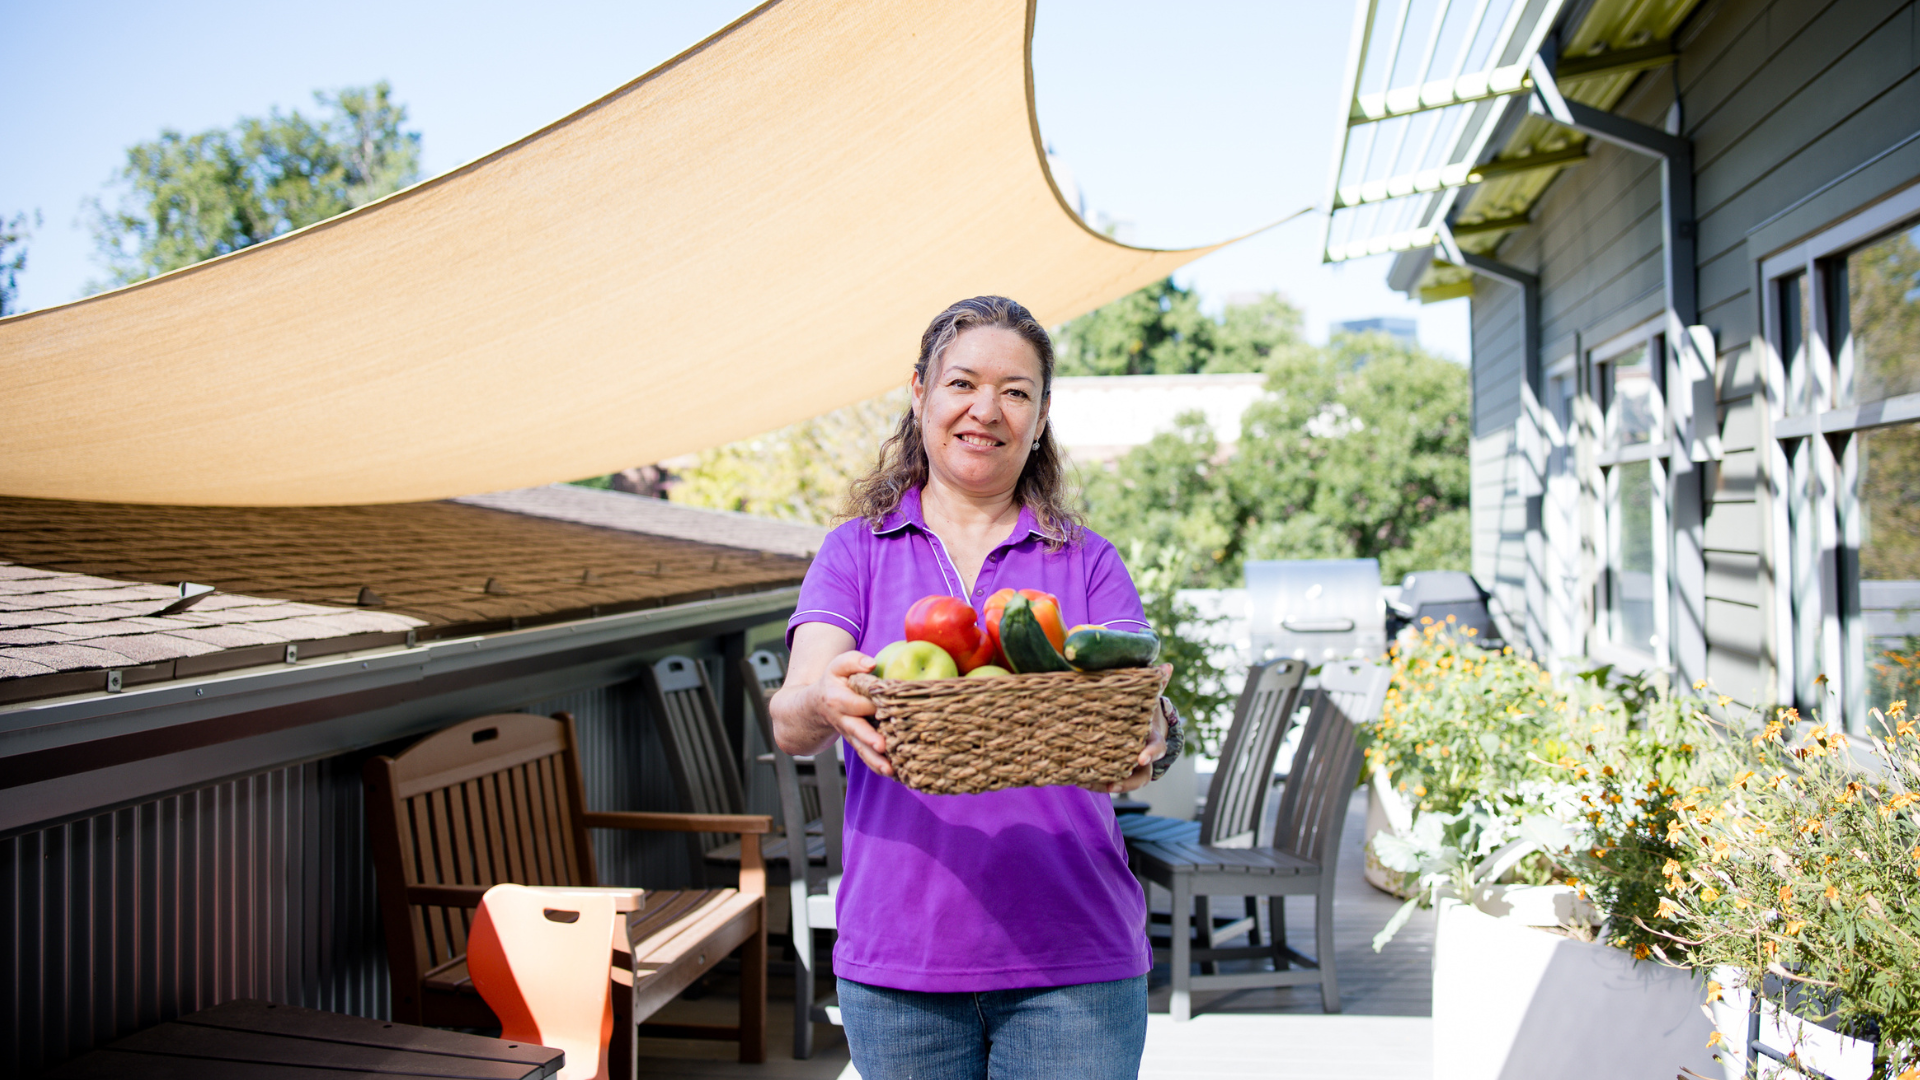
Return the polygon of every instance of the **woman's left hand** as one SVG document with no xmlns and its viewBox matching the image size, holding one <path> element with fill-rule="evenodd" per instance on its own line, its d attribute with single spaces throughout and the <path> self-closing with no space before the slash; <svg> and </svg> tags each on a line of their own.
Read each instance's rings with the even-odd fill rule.
<svg viewBox="0 0 1920 1080">
<path fill-rule="evenodd" d="M 1137 761 L 1136 768 L 1124 781 L 1092 789 L 1107 794 L 1120 794 L 1136 790 L 1150 781 L 1153 764 L 1166 754 L 1167 718 L 1157 698 L 1154 708 L 1151 727 L 1148 739 Z M 1171 664 L 1162 664 L 1161 669 L 1163 690 L 1172 672 Z"/>
</svg>

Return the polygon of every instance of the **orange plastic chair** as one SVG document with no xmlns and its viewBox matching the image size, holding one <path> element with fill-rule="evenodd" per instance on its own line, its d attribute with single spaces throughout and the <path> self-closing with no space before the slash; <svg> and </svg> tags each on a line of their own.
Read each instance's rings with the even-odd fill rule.
<svg viewBox="0 0 1920 1080">
<path fill-rule="evenodd" d="M 610 972 L 614 952 L 627 953 L 622 913 L 640 909 L 642 890 L 547 887 L 498 884 L 483 895 L 468 940 L 468 971 L 474 987 L 502 1022 L 502 1039 L 560 1049 L 567 1055 L 558 1080 L 604 1080 L 609 1076 L 608 1053 L 614 1022 Z"/>
</svg>

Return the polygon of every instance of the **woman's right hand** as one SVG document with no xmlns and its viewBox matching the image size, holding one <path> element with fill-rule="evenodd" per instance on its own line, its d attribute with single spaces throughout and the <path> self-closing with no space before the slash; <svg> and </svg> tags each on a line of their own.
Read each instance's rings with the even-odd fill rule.
<svg viewBox="0 0 1920 1080">
<path fill-rule="evenodd" d="M 892 777 L 893 769 L 887 756 L 885 738 L 873 725 L 870 719 L 876 712 L 874 702 L 851 687 L 851 675 L 871 672 L 875 663 L 874 658 L 850 649 L 834 657 L 812 688 L 813 703 L 816 715 L 850 743 L 869 768 L 880 775 Z"/>
<path fill-rule="evenodd" d="M 786 681 L 770 702 L 776 740 L 784 751 L 795 755 L 818 753 L 837 737 L 845 737 L 869 768 L 886 777 L 894 773 L 885 751 L 885 740 L 869 721 L 876 711 L 873 702 L 852 688 L 850 677 L 873 670 L 874 659 L 858 651 L 851 633 L 827 623 L 804 623 L 795 629 Z"/>
</svg>

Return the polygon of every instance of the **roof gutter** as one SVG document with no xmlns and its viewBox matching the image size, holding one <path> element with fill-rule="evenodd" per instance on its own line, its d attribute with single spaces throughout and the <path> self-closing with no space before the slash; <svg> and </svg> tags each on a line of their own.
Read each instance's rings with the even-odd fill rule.
<svg viewBox="0 0 1920 1080">
<path fill-rule="evenodd" d="M 0 709 L 0 833 L 96 807 L 106 791 L 116 799 L 145 797 L 260 768 L 327 756 L 424 731 L 457 717 L 634 676 L 646 650 L 735 631 L 777 619 L 794 608 L 799 589 L 789 587 L 482 636 L 446 639 L 279 664 Z"/>
</svg>

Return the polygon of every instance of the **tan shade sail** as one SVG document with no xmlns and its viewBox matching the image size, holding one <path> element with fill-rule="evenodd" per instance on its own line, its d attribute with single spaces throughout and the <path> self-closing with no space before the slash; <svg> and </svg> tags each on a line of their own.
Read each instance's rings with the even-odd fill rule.
<svg viewBox="0 0 1920 1080">
<path fill-rule="evenodd" d="M 1046 170 L 1030 99 L 1030 0 L 783 0 L 765 5 L 687 53 L 527 139 L 454 172 L 301 232 L 103 296 L 0 321 L 0 494 L 67 499 L 225 505 L 320 505 L 430 499 L 600 474 L 757 434 L 901 384 L 927 321 L 951 301 L 987 292 L 1014 296 L 1052 325 L 1163 276 L 1211 248 L 1164 253 L 1118 245 L 1086 229 L 1057 196 Z"/>
</svg>

